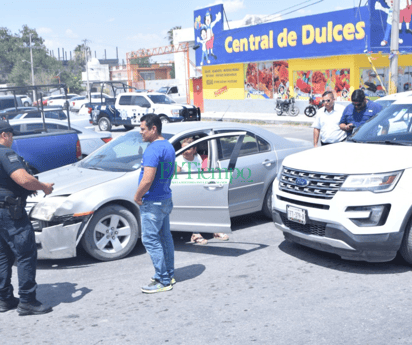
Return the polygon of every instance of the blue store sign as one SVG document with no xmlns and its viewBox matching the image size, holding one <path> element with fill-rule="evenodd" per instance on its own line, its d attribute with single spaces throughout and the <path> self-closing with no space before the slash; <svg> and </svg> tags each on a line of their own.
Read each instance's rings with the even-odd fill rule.
<svg viewBox="0 0 412 345">
<path fill-rule="evenodd" d="M 199 47 L 196 51 L 196 66 L 272 60 L 285 60 L 295 58 L 304 58 L 364 53 L 369 48 L 370 16 L 368 7 L 363 7 L 292 19 L 229 30 L 223 30 L 223 5 L 218 5 L 194 11 L 195 44 Z"/>
</svg>

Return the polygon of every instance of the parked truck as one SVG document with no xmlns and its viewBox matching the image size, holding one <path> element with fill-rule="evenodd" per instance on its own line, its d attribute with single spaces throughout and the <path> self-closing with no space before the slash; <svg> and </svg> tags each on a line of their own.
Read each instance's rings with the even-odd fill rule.
<svg viewBox="0 0 412 345">
<path fill-rule="evenodd" d="M 144 90 L 138 90 L 120 82 L 107 82 L 103 85 L 112 87 L 112 92 L 116 97 L 112 99 L 107 98 L 98 103 L 96 101 L 87 103 L 85 106 L 90 115 L 90 123 L 98 126 L 101 131 L 110 131 L 113 126 L 123 126 L 127 129 L 131 129 L 136 126 L 140 126 L 140 118 L 144 115 L 150 113 L 157 114 L 161 119 L 162 123 L 189 121 L 201 121 L 201 110 L 195 106 L 177 103 L 166 95 L 162 93 L 154 92 L 148 92 Z M 130 87 L 134 92 L 128 92 Z"/>
<path fill-rule="evenodd" d="M 17 154 L 24 158 L 34 173 L 39 173 L 76 162 L 82 158 L 82 153 L 80 143 L 77 132 L 70 128 L 70 122 L 68 116 L 69 129 L 65 130 L 56 128 L 52 130 L 45 126 L 46 120 L 45 113 L 47 110 L 40 108 L 26 111 L 29 113 L 42 111 L 43 128 L 34 128 L 26 127 L 26 130 L 22 132 L 18 131 L 15 132 L 12 148 Z M 33 89 L 33 87 L 12 87 L 5 90 L 14 93 L 27 91 L 27 89 Z M 58 85 L 41 85 L 35 86 L 36 90 L 45 87 L 59 87 L 66 88 L 63 83 Z M 18 124 L 18 120 L 14 120 L 12 126 L 14 129 L 21 128 Z M 6 113 L 6 121 L 8 121 L 8 116 Z"/>
</svg>

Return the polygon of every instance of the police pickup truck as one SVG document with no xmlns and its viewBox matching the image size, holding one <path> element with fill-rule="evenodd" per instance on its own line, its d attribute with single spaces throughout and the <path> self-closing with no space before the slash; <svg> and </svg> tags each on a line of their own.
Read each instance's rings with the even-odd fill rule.
<svg viewBox="0 0 412 345">
<path fill-rule="evenodd" d="M 110 131 L 113 126 L 123 126 L 127 129 L 131 129 L 136 126 L 140 126 L 140 119 L 143 115 L 151 113 L 157 114 L 161 119 L 162 123 L 189 121 L 200 121 L 201 117 L 200 109 L 194 106 L 175 103 L 173 100 L 163 93 L 151 92 L 131 92 L 118 95 L 115 100 L 114 104 L 107 103 L 97 104 L 87 103 L 91 119 L 90 123 L 98 126 L 101 131 Z"/>
</svg>

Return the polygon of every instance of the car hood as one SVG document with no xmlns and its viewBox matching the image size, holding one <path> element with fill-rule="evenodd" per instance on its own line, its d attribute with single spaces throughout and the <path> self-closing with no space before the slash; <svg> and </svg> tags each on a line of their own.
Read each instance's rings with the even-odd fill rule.
<svg viewBox="0 0 412 345">
<path fill-rule="evenodd" d="M 54 183 L 54 189 L 51 196 L 70 195 L 82 190 L 88 188 L 119 178 L 126 174 L 125 172 L 118 172 L 102 171 L 82 168 L 77 165 L 68 165 L 63 167 L 48 171 L 37 175 L 40 181 L 43 182 Z M 39 197 L 43 197 L 44 193 L 39 193 L 36 199 Z"/>
<path fill-rule="evenodd" d="M 284 166 L 295 169 L 317 172 L 349 174 L 361 174 L 386 172 L 400 170 L 412 167 L 412 147 L 404 146 L 373 144 L 351 143 L 338 143 L 324 146 L 308 150 L 291 155 L 285 158 L 283 162 Z"/>
</svg>

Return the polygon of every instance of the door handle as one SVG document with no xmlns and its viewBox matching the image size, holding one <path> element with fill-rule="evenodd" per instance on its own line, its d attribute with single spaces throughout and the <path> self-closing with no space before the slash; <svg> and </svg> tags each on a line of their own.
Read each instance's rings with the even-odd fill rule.
<svg viewBox="0 0 412 345">
<path fill-rule="evenodd" d="M 276 163 L 276 160 L 272 160 L 266 159 L 266 160 L 262 162 L 262 165 L 270 166 L 272 163 Z"/>
<path fill-rule="evenodd" d="M 211 190 L 213 190 L 217 188 L 223 188 L 223 184 L 218 184 L 214 182 L 210 182 L 205 185 L 204 184 L 204 188 Z"/>
</svg>

